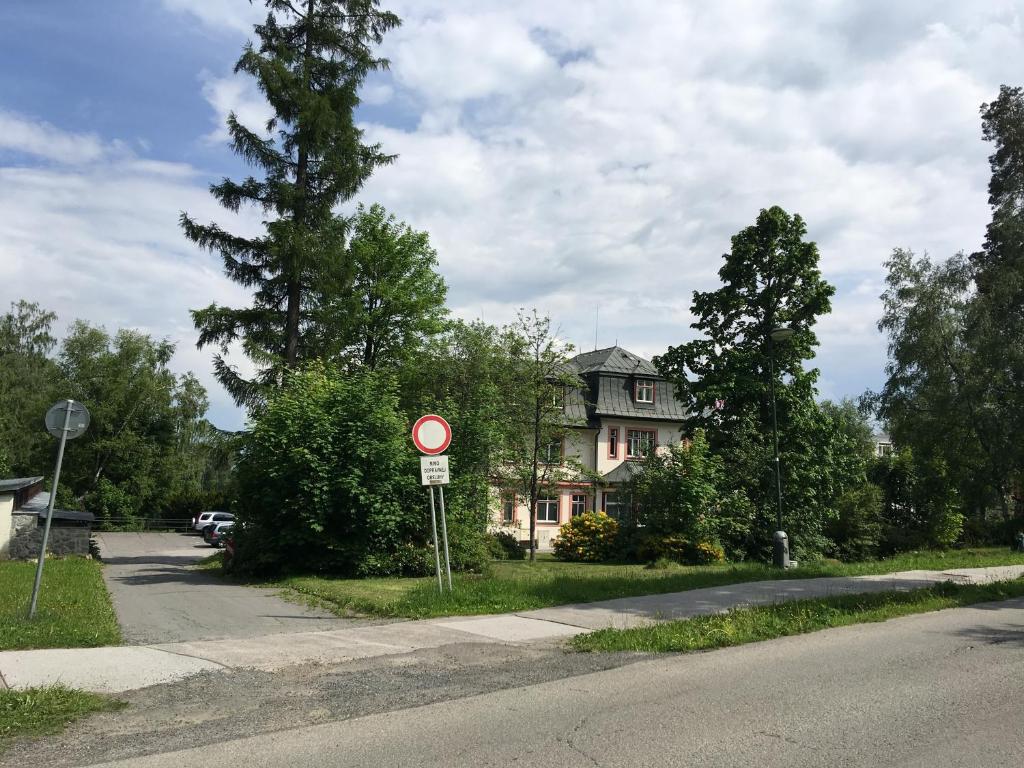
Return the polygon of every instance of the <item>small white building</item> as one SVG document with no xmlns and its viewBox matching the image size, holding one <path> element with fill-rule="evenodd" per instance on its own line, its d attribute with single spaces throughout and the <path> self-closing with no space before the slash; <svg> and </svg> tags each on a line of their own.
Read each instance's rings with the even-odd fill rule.
<svg viewBox="0 0 1024 768">
<path fill-rule="evenodd" d="M 674 395 L 673 385 L 658 373 L 653 363 L 617 346 L 576 355 L 570 362 L 570 369 L 586 386 L 565 394 L 562 404 L 573 436 L 562 443 L 561 460 L 571 457 L 600 477 L 599 481 L 563 482 L 545 498 L 538 499 L 536 511 L 536 532 L 538 548 L 547 549 L 558 534 L 560 525 L 587 510 L 601 510 L 616 518 L 626 512 L 620 493 L 621 485 L 629 479 L 639 460 L 656 448 L 681 442 L 685 409 Z M 494 524 L 515 531 L 521 541 L 529 542 L 529 520 L 528 499 L 509 489 L 495 489 L 499 507 L 494 512 Z"/>
</svg>

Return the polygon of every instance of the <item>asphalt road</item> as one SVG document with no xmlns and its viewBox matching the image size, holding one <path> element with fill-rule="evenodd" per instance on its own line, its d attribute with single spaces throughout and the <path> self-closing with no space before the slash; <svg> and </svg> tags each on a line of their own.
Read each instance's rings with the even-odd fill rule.
<svg viewBox="0 0 1024 768">
<path fill-rule="evenodd" d="M 313 610 L 281 599 L 271 590 L 230 584 L 219 578 L 189 569 L 191 565 L 215 552 L 200 537 L 171 533 L 97 533 L 96 537 L 104 564 L 104 575 L 127 644 L 161 643 L 263 636 L 270 634 L 336 629 L 367 622 L 339 618 L 325 612 Z"/>
<path fill-rule="evenodd" d="M 760 766 L 924 766 L 928 768 L 1024 766 L 1024 599 L 839 629 L 701 654 L 648 658 L 618 668 L 434 703 L 163 753 L 107 765 L 171 768 L 214 765 L 277 766 L 560 766 Z"/>
</svg>

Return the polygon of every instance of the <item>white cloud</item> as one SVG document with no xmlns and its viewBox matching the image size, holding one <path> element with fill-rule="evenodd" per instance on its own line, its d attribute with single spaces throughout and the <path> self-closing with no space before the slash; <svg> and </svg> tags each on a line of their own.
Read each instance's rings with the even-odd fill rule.
<svg viewBox="0 0 1024 768">
<path fill-rule="evenodd" d="M 369 137 L 400 156 L 395 165 L 378 171 L 361 197 L 381 201 L 433 236 L 458 314 L 472 317 L 483 306 L 490 321 L 507 321 L 519 305 L 538 305 L 585 348 L 593 343 L 594 306 L 601 305 L 600 343 L 618 342 L 651 355 L 690 336 L 688 311 L 692 291 L 715 288 L 720 260 L 732 234 L 753 222 L 759 208 L 776 204 L 803 215 L 821 250 L 825 277 L 839 287 L 833 316 L 821 324 L 819 364 L 852 393 L 880 381 L 885 347 L 874 326 L 880 310 L 876 294 L 863 293 L 864 284 L 880 285 L 884 258 L 897 245 L 944 254 L 979 246 L 988 214 L 985 191 L 988 147 L 980 140 L 978 106 L 1021 72 L 1020 4 L 827 4 L 736 2 L 691 4 L 593 2 L 584 9 L 535 0 L 510 5 L 459 0 L 400 2 L 404 26 L 385 46 L 392 61 L 396 98 L 419 105 L 419 122 L 408 129 L 368 124 Z"/>
<path fill-rule="evenodd" d="M 267 13 L 262 2 L 254 2 L 250 3 L 239 0 L 162 0 L 164 7 L 171 11 L 191 15 L 209 29 L 243 33 L 247 35 L 252 33 L 253 24 L 262 22 L 266 17 Z"/>
<path fill-rule="evenodd" d="M 62 131 L 46 122 L 0 110 L 0 149 L 62 163 L 75 163 L 90 162 L 100 159 L 107 149 L 99 138 L 93 134 L 73 134 Z"/>
<path fill-rule="evenodd" d="M 201 93 L 214 110 L 213 121 L 215 128 L 203 138 L 210 143 L 221 143 L 230 140 L 226 120 L 232 111 L 243 126 L 259 134 L 266 134 L 265 128 L 268 120 L 273 116 L 273 112 L 262 93 L 258 90 L 252 77 L 245 75 L 230 75 L 218 78 L 205 71 L 201 76 L 203 83 Z"/>
<path fill-rule="evenodd" d="M 738 0 L 709 3 L 597 0 L 582 5 L 542 0 L 384 0 L 405 20 L 383 46 L 393 66 L 364 89 L 367 138 L 400 155 L 396 164 L 378 171 L 362 193 L 432 235 L 457 315 L 505 323 L 520 306 L 537 306 L 583 349 L 593 344 L 595 307 L 600 307 L 599 344 L 617 342 L 649 356 L 689 337 L 691 292 L 713 288 L 729 237 L 774 203 L 803 215 L 820 249 L 825 277 L 838 286 L 834 312 L 819 325 L 823 393 L 852 394 L 881 382 L 885 345 L 875 329 L 884 258 L 897 245 L 942 256 L 979 246 L 988 216 L 985 192 L 988 148 L 981 140 L 977 107 L 1024 71 L 1020 0 L 903 2 L 868 0 L 856 3 Z M 75 298 L 73 315 L 169 329 L 190 365 L 208 366 L 208 354 L 194 351 L 186 307 L 245 300 L 212 257 L 197 255 L 176 229 L 179 208 L 224 222 L 190 165 L 148 164 L 111 142 L 18 118 L 14 130 L 0 130 L 0 146 L 76 167 L 4 170 L 0 192 L 0 284 L 15 297 L 27 291 L 44 300 L 36 266 L 69 271 L 97 298 Z M 224 141 L 223 119 L 232 108 L 249 127 L 259 128 L 269 113 L 249 78 L 205 76 L 201 84 L 216 126 L 208 138 Z M 241 44 L 266 8 L 232 0 L 164 0 L 165 7 Z"/>
<path fill-rule="evenodd" d="M 210 391 L 212 416 L 224 427 L 238 428 L 242 417 L 213 377 L 209 350 L 195 350 L 196 334 L 187 310 L 214 302 L 241 305 L 249 301 L 246 293 L 223 277 L 217 257 L 197 252 L 182 236 L 177 221 L 180 210 L 187 210 L 200 219 L 213 218 L 226 223 L 231 217 L 213 203 L 198 172 L 187 165 L 135 158 L 123 150 L 106 152 L 101 148 L 95 152 L 63 151 L 58 158 L 67 162 L 57 166 L 0 166 L 0 312 L 13 300 L 28 299 L 58 313 L 61 330 L 78 317 L 109 328 L 131 327 L 178 344 L 173 365 L 177 371 L 194 370 Z M 77 137 L 49 127 L 52 146 L 77 146 Z M 243 215 L 230 225 L 245 234 L 258 230 L 256 217 Z"/>
</svg>

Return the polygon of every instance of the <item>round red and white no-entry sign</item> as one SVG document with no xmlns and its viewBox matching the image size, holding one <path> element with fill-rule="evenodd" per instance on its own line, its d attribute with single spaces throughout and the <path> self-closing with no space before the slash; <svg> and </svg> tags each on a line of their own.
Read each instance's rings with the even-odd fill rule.
<svg viewBox="0 0 1024 768">
<path fill-rule="evenodd" d="M 418 450 L 427 455 L 435 455 L 444 452 L 450 445 L 452 434 L 450 426 L 446 420 L 438 415 L 428 414 L 418 419 L 413 426 L 412 433 L 413 441 Z"/>
</svg>

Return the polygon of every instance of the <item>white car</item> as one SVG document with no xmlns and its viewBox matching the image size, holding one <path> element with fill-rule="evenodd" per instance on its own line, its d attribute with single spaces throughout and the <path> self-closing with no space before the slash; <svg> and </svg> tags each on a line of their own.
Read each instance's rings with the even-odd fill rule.
<svg viewBox="0 0 1024 768">
<path fill-rule="evenodd" d="M 234 515 L 230 513 L 217 511 L 207 511 L 201 513 L 193 519 L 193 530 L 200 533 L 207 527 L 222 522 L 234 521 Z"/>
</svg>

